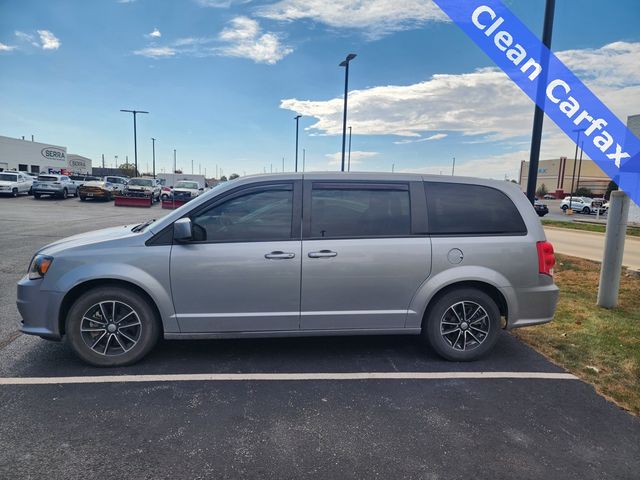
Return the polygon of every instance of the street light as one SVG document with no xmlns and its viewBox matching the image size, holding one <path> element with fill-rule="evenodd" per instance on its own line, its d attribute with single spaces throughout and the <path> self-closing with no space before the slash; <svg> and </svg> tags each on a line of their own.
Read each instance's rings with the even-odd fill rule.
<svg viewBox="0 0 640 480">
<path fill-rule="evenodd" d="M 580 136 L 581 132 L 585 131 L 585 127 L 580 129 L 576 129 L 572 131 L 577 132 L 576 145 L 573 168 L 571 188 L 569 206 L 567 210 L 573 212 L 572 207 L 572 202 L 574 187 L 577 159 L 578 150 L 580 143 Z"/>
<path fill-rule="evenodd" d="M 299 119 L 303 116 L 301 115 L 297 115 L 297 116 L 293 118 L 296 120 L 296 134 L 295 155 L 295 172 L 297 172 L 298 164 L 298 137 L 299 123 Z M 284 167 L 283 165 L 283 169 L 284 171 Z"/>
<path fill-rule="evenodd" d="M 155 159 L 155 141 L 156 139 L 152 137 L 152 146 L 153 164 L 153 177 L 156 178 Z"/>
<path fill-rule="evenodd" d="M 348 154 L 347 171 L 351 172 L 350 171 L 350 165 L 351 147 L 352 130 L 352 126 L 349 126 L 349 141 Z"/>
<path fill-rule="evenodd" d="M 144 111 L 130 110 L 122 109 L 119 111 L 124 112 L 131 113 L 133 114 L 134 134 L 134 149 L 135 171 L 135 175 L 138 175 L 137 150 L 137 145 L 136 122 L 136 115 L 139 113 L 147 114 L 150 112 Z"/>
<path fill-rule="evenodd" d="M 341 171 L 345 171 L 345 158 L 346 136 L 347 109 L 348 85 L 349 69 L 349 65 L 350 61 L 356 57 L 356 54 L 351 53 L 338 65 L 345 68 L 345 80 L 344 99 L 343 122 L 342 148 L 341 167 Z"/>
</svg>

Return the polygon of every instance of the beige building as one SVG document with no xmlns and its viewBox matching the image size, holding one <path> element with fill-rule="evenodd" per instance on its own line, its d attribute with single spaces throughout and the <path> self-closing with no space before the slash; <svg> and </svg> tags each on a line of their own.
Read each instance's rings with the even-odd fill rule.
<svg viewBox="0 0 640 480">
<path fill-rule="evenodd" d="M 572 184 L 574 178 L 574 191 L 581 187 L 591 190 L 594 196 L 600 196 L 605 193 L 610 179 L 592 160 L 586 159 L 575 161 L 575 180 L 574 176 L 574 160 L 563 157 L 557 159 L 541 160 L 539 161 L 536 191 L 544 184 L 548 192 L 555 194 L 557 198 L 562 198 L 571 192 Z M 526 192 L 528 178 L 529 162 L 523 160 L 521 163 L 519 183 Z"/>
</svg>

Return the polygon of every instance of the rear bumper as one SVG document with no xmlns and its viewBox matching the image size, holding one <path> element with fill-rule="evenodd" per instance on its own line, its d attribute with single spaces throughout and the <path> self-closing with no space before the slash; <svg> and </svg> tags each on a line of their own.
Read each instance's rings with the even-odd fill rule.
<svg viewBox="0 0 640 480">
<path fill-rule="evenodd" d="M 64 189 L 38 188 L 32 188 L 32 192 L 35 193 L 50 195 L 58 195 L 62 194 Z"/>
<path fill-rule="evenodd" d="M 35 335 L 51 340 L 61 340 L 61 335 L 58 318 L 62 301 L 65 293 L 41 290 L 42 280 L 29 280 L 26 275 L 20 281 L 17 286 L 17 307 L 22 318 L 21 332 L 26 334 Z"/>
<path fill-rule="evenodd" d="M 559 289 L 554 283 L 535 287 L 514 289 L 510 287 L 504 288 L 502 290 L 508 302 L 508 308 L 507 329 L 510 329 L 534 325 L 547 323 L 552 320 L 555 312 L 559 296 Z"/>
</svg>

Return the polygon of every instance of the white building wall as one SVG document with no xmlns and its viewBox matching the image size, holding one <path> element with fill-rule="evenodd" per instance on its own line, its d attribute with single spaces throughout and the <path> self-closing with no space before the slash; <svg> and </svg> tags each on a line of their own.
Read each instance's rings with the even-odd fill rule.
<svg viewBox="0 0 640 480">
<path fill-rule="evenodd" d="M 0 137 L 0 169 L 5 170 L 21 170 L 36 173 L 42 172 L 53 173 L 53 171 L 61 171 L 67 169 L 67 148 L 61 146 L 1 136 Z"/>
</svg>

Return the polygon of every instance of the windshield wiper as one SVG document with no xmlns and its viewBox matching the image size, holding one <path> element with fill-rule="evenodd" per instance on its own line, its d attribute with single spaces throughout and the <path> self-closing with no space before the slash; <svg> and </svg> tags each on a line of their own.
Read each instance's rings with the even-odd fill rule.
<svg viewBox="0 0 640 480">
<path fill-rule="evenodd" d="M 131 232 L 138 232 L 142 230 L 148 226 L 155 221 L 155 219 L 151 219 L 147 221 L 132 228 Z"/>
</svg>

